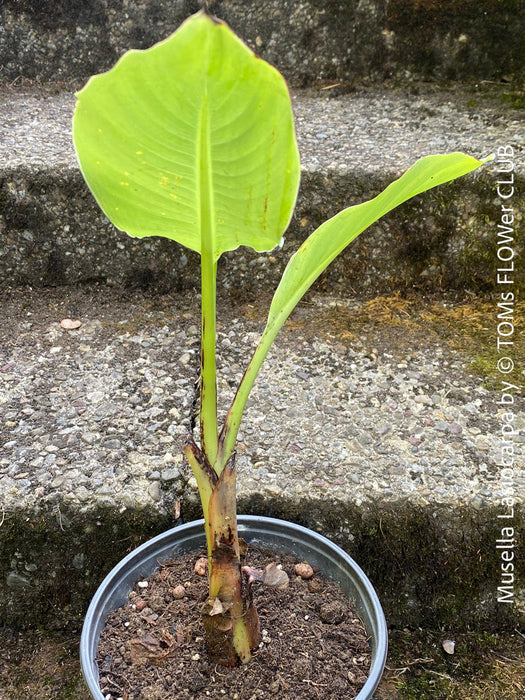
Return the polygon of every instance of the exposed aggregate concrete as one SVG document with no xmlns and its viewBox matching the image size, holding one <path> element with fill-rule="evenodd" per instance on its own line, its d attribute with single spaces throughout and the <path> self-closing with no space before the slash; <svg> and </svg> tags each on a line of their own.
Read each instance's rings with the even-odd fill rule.
<svg viewBox="0 0 525 700">
<path fill-rule="evenodd" d="M 470 97 L 458 89 L 437 90 L 427 87 L 415 91 L 378 88 L 362 89 L 344 96 L 331 97 L 328 91 L 293 91 L 292 96 L 302 167 L 306 171 L 312 172 L 365 170 L 371 173 L 399 173 L 408 167 L 419 157 L 433 153 L 463 150 L 477 157 L 487 155 L 503 143 L 512 144 L 519 154 L 525 147 L 525 138 L 522 127 L 523 110 L 504 110 L 495 100 L 479 101 L 473 92 Z M 41 167 L 77 168 L 71 137 L 71 120 L 75 103 L 73 92 L 50 92 L 39 88 L 1 89 L 2 119 L 0 126 L 0 162 L 6 171 L 24 166 Z"/>
<path fill-rule="evenodd" d="M 190 492 L 196 486 L 181 457 L 182 442 L 188 431 L 199 352 L 197 299 L 172 297 L 171 308 L 159 314 L 146 308 L 139 294 L 107 306 L 104 291 L 93 294 L 89 307 L 77 291 L 72 307 L 84 323 L 77 331 L 64 330 L 54 306 L 68 298 L 68 291 L 47 292 L 48 308 L 24 292 L 23 316 L 12 321 L 2 347 L 0 405 L 3 426 L 0 456 L 2 502 L 4 510 L 41 507 L 60 498 L 84 511 L 103 504 L 116 508 L 170 507 L 174 492 Z M 248 407 L 239 438 L 238 459 L 240 496 L 258 494 L 299 498 L 330 492 L 330 498 L 361 504 L 381 498 L 396 500 L 413 499 L 420 504 L 451 504 L 479 508 L 503 496 L 496 468 L 501 439 L 497 415 L 503 411 L 478 378 L 465 374 L 463 357 L 451 358 L 444 347 L 415 347 L 399 355 L 386 347 L 377 353 L 358 340 L 349 345 L 328 342 L 303 331 L 282 336 L 265 364 Z M 221 408 L 223 413 L 261 329 L 246 318 L 226 311 L 218 331 Z M 520 462 L 525 424 L 522 401 L 518 399 L 516 458 Z M 313 319 L 322 313 L 323 304 L 338 304 L 342 301 L 317 299 Z M 518 470 L 516 488 L 518 502 L 525 486 L 524 474 Z M 15 293 L 11 292 L 9 305 L 21 309 Z"/>
<path fill-rule="evenodd" d="M 312 295 L 294 316 L 266 361 L 246 411 L 237 447 L 239 512 L 272 515 L 304 524 L 334 539 L 355 557 L 375 582 L 392 625 L 515 626 L 522 596 L 517 584 L 515 606 L 503 606 L 495 601 L 499 570 L 492 556 L 502 511 L 501 498 L 511 490 L 516 502 L 514 526 L 520 529 L 525 478 L 523 467 L 525 408 L 520 394 L 515 399 L 515 471 L 511 485 L 502 479 L 499 464 L 502 422 L 497 392 L 485 389 L 482 378 L 468 373 L 468 358 L 432 334 L 397 331 L 387 323 L 371 332 L 338 321 L 363 307 L 359 301 Z M 194 478 L 180 453 L 189 426 L 199 354 L 198 294 L 176 294 L 156 297 L 150 293 L 93 287 L 36 290 L 15 289 L 3 291 L 0 364 L 0 561 L 7 595 L 0 601 L 0 620 L 10 625 L 44 624 L 54 629 L 79 620 L 92 593 L 111 566 L 140 541 L 173 525 L 179 513 L 188 521 L 201 515 Z M 222 417 L 262 327 L 262 309 L 270 301 L 262 295 L 255 304 L 239 303 L 227 294 L 220 299 L 218 337 L 220 412 Z M 83 321 L 78 330 L 66 330 L 59 324 L 66 316 Z M 333 332 L 326 328 L 325 317 L 335 318 Z"/>
<path fill-rule="evenodd" d="M 347 83 L 394 78 L 402 80 L 519 80 L 523 75 L 520 28 L 523 10 L 517 0 L 465 0 L 461 3 L 444 0 L 271 0 L 261 3 L 245 0 L 218 0 L 209 4 L 212 11 L 225 21 L 263 58 L 277 65 L 293 85 L 301 87 L 319 82 L 342 81 Z M 126 49 L 145 48 L 164 38 L 201 6 L 196 0 L 85 0 L 79 3 L 66 0 L 41 0 L 37 3 L 24 0 L 4 0 L 0 10 L 0 71 L 9 81 L 24 77 L 47 81 L 68 78 L 82 78 L 109 68 Z"/>
</svg>

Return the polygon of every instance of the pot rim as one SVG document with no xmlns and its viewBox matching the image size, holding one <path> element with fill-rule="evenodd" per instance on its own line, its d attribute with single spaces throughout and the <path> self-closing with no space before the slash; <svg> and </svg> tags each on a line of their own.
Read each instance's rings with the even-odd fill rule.
<svg viewBox="0 0 525 700">
<path fill-rule="evenodd" d="M 386 620 L 377 595 L 370 581 L 356 562 L 341 548 L 330 540 L 312 530 L 288 521 L 263 516 L 237 515 L 239 536 L 267 547 L 294 554 L 295 550 L 304 557 L 305 548 L 315 557 L 316 553 L 327 560 L 324 566 L 334 570 L 322 572 L 341 584 L 355 604 L 371 639 L 372 657 L 368 678 L 355 700 L 370 700 L 381 679 L 386 661 L 388 638 Z M 204 519 L 183 524 L 166 531 L 147 541 L 128 554 L 108 573 L 94 594 L 85 617 L 81 635 L 80 652 L 83 675 L 94 700 L 105 700 L 98 683 L 99 675 L 95 660 L 100 634 L 105 624 L 108 613 L 122 605 L 136 580 L 149 575 L 165 559 L 175 555 L 202 546 L 194 540 L 202 536 L 202 545 L 205 541 Z"/>
</svg>

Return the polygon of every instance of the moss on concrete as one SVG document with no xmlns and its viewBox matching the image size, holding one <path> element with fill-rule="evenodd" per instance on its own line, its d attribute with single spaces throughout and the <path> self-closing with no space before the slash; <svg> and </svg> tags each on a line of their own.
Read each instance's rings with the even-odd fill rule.
<svg viewBox="0 0 525 700">
<path fill-rule="evenodd" d="M 519 0 L 466 0 L 460 3 L 450 0 L 369 0 L 365 3 L 354 0 L 270 0 L 264 3 L 223 0 L 212 9 L 226 21 L 264 58 L 278 65 L 294 86 L 304 86 L 319 81 L 345 81 L 352 83 L 396 77 L 406 80 L 417 79 L 495 80 L 523 73 L 520 24 L 516 17 L 522 10 Z M 0 11 L 4 31 L 0 38 L 0 67 L 9 81 L 25 77 L 52 80 L 69 78 L 84 79 L 93 73 L 105 70 L 128 48 L 145 48 L 162 39 L 200 6 L 196 0 L 144 0 L 138 3 L 115 0 L 5 0 Z"/>
<path fill-rule="evenodd" d="M 0 266 L 0 276 L 4 284 L 42 286 L 101 281 L 105 283 L 180 290 L 194 285 L 199 276 L 197 255 L 166 239 L 152 239 L 148 243 L 116 234 L 89 194 L 78 172 L 55 173 L 22 168 L 5 172 L 0 185 L 0 225 L 3 229 L 4 252 Z M 493 203 L 494 176 L 484 172 L 478 177 L 447 185 L 407 202 L 371 228 L 332 263 L 316 284 L 315 289 L 352 297 L 357 289 L 366 296 L 417 289 L 424 292 L 465 291 L 486 294 L 495 289 L 497 207 Z M 221 283 L 245 296 L 275 289 L 287 259 L 310 232 L 341 209 L 376 195 L 394 178 L 394 172 L 371 178 L 369 171 L 350 175 L 304 173 L 296 211 L 282 251 L 272 251 L 272 262 L 254 266 L 259 254 L 244 248 L 222 256 L 220 266 Z M 517 293 L 523 288 L 523 273 L 516 274 L 514 286 Z M 515 240 L 516 258 L 521 254 L 523 244 Z M 522 187 L 524 178 L 518 177 L 516 188 Z"/>
<path fill-rule="evenodd" d="M 393 36 L 391 54 L 396 55 L 403 47 L 406 64 L 421 76 L 430 79 L 438 77 L 454 80 L 463 79 L 466 75 L 486 79 L 488 69 L 493 71 L 495 64 L 489 65 L 497 54 L 499 63 L 496 73 L 492 72 L 492 78 L 508 77 L 514 73 L 518 75 L 522 69 L 518 46 L 523 48 L 523 39 L 520 33 L 520 23 L 516 16 L 523 12 L 522 4 L 517 0 L 469 0 L 459 3 L 455 0 L 389 0 L 386 11 L 386 25 Z M 491 49 L 489 53 L 482 48 L 490 38 Z"/>
<path fill-rule="evenodd" d="M 472 632 L 463 634 L 447 633 L 437 630 L 405 630 L 390 631 L 388 667 L 378 693 L 378 700 L 463 700 L 468 697 L 477 700 L 494 700 L 501 698 L 508 700 L 522 700 L 525 690 L 525 639 L 517 632 L 500 633 Z M 455 642 L 454 654 L 450 655 L 445 652 L 442 645 L 447 638 Z"/>
<path fill-rule="evenodd" d="M 425 345 L 430 338 L 438 346 L 447 348 L 451 354 L 462 356 L 466 372 L 482 377 L 484 386 L 489 390 L 500 390 L 502 377 L 497 368 L 497 361 L 502 354 L 497 350 L 495 339 L 497 314 L 502 310 L 497 307 L 499 298 L 495 297 L 491 300 L 475 298 L 471 295 L 465 300 L 458 301 L 450 289 L 447 297 L 436 299 L 424 299 L 412 293 L 377 296 L 364 302 L 358 306 L 347 307 L 343 301 L 337 307 L 324 309 L 322 314 L 296 312 L 285 328 L 291 331 L 303 330 L 307 327 L 321 337 L 338 341 L 350 347 L 357 339 L 365 337 L 369 346 L 401 356 L 409 351 L 420 342 Z M 515 369 L 505 377 L 507 381 L 521 387 L 521 376 L 525 368 L 525 329 L 520 322 L 525 313 L 525 302 L 517 301 L 512 308 L 515 325 L 513 336 L 512 357 Z"/>
<path fill-rule="evenodd" d="M 0 632 L 0 646 L 2 650 L 2 662 L 0 666 L 0 697 L 12 700 L 90 700 L 91 696 L 84 684 L 81 672 L 78 652 L 79 644 L 79 632 L 52 632 L 42 629 L 34 629 L 22 633 L 4 628 Z"/>
<path fill-rule="evenodd" d="M 97 512 L 82 513 L 69 510 L 67 506 L 58 503 L 51 509 L 34 513 L 4 513 L 0 536 L 0 569 L 3 573 L 4 595 L 0 600 L 0 623 L 20 627 L 31 625 L 44 625 L 50 630 L 78 624 L 83 617 L 89 600 L 104 577 L 123 556 L 144 541 L 173 525 L 173 520 L 153 512 L 128 510 L 120 512 L 100 508 Z"/>
</svg>

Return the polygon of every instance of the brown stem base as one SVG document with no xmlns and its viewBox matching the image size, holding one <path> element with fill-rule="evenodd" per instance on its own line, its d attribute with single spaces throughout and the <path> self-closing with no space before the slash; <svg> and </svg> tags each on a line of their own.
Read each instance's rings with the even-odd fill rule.
<svg viewBox="0 0 525 700">
<path fill-rule="evenodd" d="M 197 479 L 203 503 L 208 551 L 209 575 L 209 597 L 203 607 L 202 616 L 209 656 L 212 662 L 227 666 L 233 666 L 249 661 L 253 650 L 258 647 L 260 640 L 258 615 L 253 604 L 249 585 L 243 581 L 236 513 L 236 480 L 235 459 L 233 455 L 218 476 L 211 467 L 206 458 L 192 440 L 187 440 L 187 454 Z"/>
<path fill-rule="evenodd" d="M 259 623 L 257 611 L 253 604 L 249 605 L 242 617 L 236 619 L 231 615 L 231 611 L 226 611 L 222 613 L 216 613 L 217 604 L 209 598 L 201 612 L 203 624 L 205 630 L 207 649 L 210 660 L 214 663 L 229 667 L 233 667 L 250 660 L 251 654 L 259 645 L 261 639 L 259 629 Z M 243 625 L 247 637 L 249 654 L 242 648 L 238 649 L 239 622 Z M 237 627 L 237 634 L 234 633 Z"/>
</svg>

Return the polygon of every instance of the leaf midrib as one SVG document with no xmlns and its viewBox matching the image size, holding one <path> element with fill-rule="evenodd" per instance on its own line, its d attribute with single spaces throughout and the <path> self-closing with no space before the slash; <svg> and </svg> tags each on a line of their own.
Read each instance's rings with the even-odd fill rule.
<svg viewBox="0 0 525 700">
<path fill-rule="evenodd" d="M 201 106 L 199 118 L 199 133 L 196 158 L 197 156 L 198 180 L 199 184 L 198 191 L 199 219 L 201 243 L 201 255 L 209 255 L 215 262 L 214 237 L 214 219 L 213 212 L 214 208 L 213 195 L 213 187 L 211 167 L 210 138 L 208 99 L 207 91 L 205 89 Z"/>
</svg>

